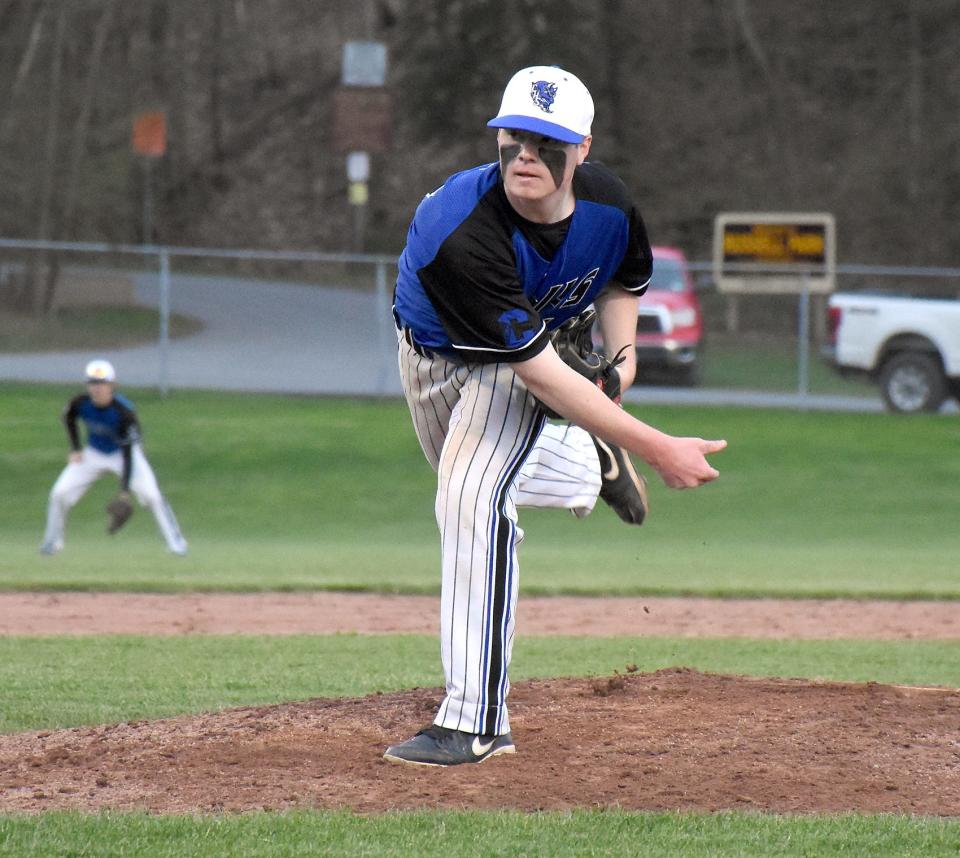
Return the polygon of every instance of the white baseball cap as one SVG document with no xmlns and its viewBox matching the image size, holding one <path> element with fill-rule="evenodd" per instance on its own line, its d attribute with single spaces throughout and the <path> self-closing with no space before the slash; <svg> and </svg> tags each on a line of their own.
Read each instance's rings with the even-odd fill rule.
<svg viewBox="0 0 960 858">
<path fill-rule="evenodd" d="M 116 378 L 116 374 L 114 368 L 110 362 L 101 359 L 97 359 L 89 362 L 86 366 L 85 371 L 86 382 L 114 382 Z"/>
<path fill-rule="evenodd" d="M 594 103 L 585 85 L 574 75 L 556 66 L 535 66 L 522 69 L 511 78 L 505 89 L 498 115 L 486 124 L 491 127 L 526 130 L 569 143 L 580 143 L 590 134 L 594 113 Z"/>
</svg>

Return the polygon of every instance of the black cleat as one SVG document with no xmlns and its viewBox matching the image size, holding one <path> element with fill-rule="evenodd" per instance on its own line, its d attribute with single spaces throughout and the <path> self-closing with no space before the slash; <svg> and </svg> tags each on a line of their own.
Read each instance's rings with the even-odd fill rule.
<svg viewBox="0 0 960 858">
<path fill-rule="evenodd" d="M 600 462 L 602 483 L 599 495 L 617 514 L 622 520 L 630 524 L 642 525 L 649 509 L 646 481 L 635 469 L 628 453 L 622 448 L 609 445 L 597 437 L 591 436 L 597 450 Z"/>
<path fill-rule="evenodd" d="M 419 732 L 409 740 L 387 748 L 383 756 L 389 762 L 433 766 L 449 766 L 467 763 L 478 763 L 490 757 L 502 754 L 514 754 L 515 748 L 510 733 L 498 736 L 490 735 L 484 736 L 432 725 Z"/>
</svg>

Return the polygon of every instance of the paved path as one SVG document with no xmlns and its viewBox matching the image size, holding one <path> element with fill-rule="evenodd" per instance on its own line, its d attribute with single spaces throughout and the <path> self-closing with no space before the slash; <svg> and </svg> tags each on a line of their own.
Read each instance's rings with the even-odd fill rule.
<svg viewBox="0 0 960 858">
<path fill-rule="evenodd" d="M 131 386 L 230 390 L 271 391 L 300 394 L 396 396 L 401 394 L 395 362 L 395 342 L 389 310 L 389 296 L 347 289 L 244 279 L 175 275 L 171 279 L 171 310 L 201 319 L 205 329 L 193 336 L 171 340 L 165 364 L 158 343 L 131 348 L 53 353 L 0 354 L 0 379 L 51 382 L 76 382 L 86 360 L 103 355 L 116 364 L 123 384 Z M 629 403 L 726 405 L 816 410 L 882 412 L 880 396 L 858 397 L 640 386 L 626 392 L 624 398 Z M 154 275 L 137 275 L 137 300 L 145 306 L 159 306 L 158 278 Z M 950 402 L 943 410 L 955 413 L 958 407 Z"/>
<path fill-rule="evenodd" d="M 632 388 L 624 394 L 624 400 L 630 403 L 649 404 L 676 404 L 778 408 L 815 411 L 882 412 L 884 407 L 880 397 L 858 397 L 771 392 L 748 390 L 658 387 L 641 387 Z"/>
<path fill-rule="evenodd" d="M 400 395 L 395 359 L 395 342 L 389 315 L 389 297 L 382 298 L 380 310 L 375 293 L 316 286 L 198 276 L 171 277 L 171 310 L 201 319 L 205 327 L 199 334 L 170 341 L 165 373 L 159 344 L 97 352 L 83 351 L 0 355 L 0 378 L 26 381 L 76 382 L 87 359 L 102 355 L 115 363 L 123 384 L 131 386 L 159 386 L 164 376 L 169 389 L 188 388 L 337 394 Z M 137 300 L 145 306 L 159 306 L 158 277 L 144 274 L 137 278 Z"/>
</svg>

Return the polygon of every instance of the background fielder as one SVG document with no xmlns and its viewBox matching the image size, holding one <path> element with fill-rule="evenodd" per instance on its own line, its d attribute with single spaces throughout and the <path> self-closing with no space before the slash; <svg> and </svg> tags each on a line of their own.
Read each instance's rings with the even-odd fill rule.
<svg viewBox="0 0 960 858">
<path fill-rule="evenodd" d="M 394 301 L 402 382 L 421 447 L 439 476 L 435 510 L 441 537 L 441 651 L 447 691 L 432 725 L 384 753 L 388 761 L 451 766 L 514 751 L 506 703 L 518 588 L 518 506 L 553 506 L 587 514 L 601 494 L 624 519 L 638 523 L 645 514 L 643 488 L 626 451 L 642 456 L 671 488 L 695 487 L 719 476 L 704 457 L 723 448 L 726 442 L 669 436 L 633 418 L 560 360 L 550 341 L 550 332 L 594 304 L 607 352 L 612 356 L 625 347 L 626 360 L 619 369 L 624 386 L 632 383 L 635 371 L 636 298 L 649 281 L 652 257 L 643 222 L 621 181 L 603 166 L 587 162 L 594 105 L 588 91 L 574 75 L 555 67 L 523 68 L 508 82 L 497 118 L 499 161 L 458 173 L 420 202 L 400 261 Z M 576 425 L 546 424 L 544 405 Z"/>
<path fill-rule="evenodd" d="M 121 497 L 134 493 L 141 505 L 150 509 L 169 550 L 178 556 L 187 554 L 187 543 L 182 535 L 172 510 L 160 491 L 153 471 L 142 450 L 139 423 L 132 403 L 115 391 L 116 374 L 112 365 L 104 360 L 93 360 L 85 368 L 87 391 L 71 399 L 64 412 L 63 418 L 70 445 L 67 465 L 53 486 L 49 498 L 46 529 L 41 549 L 42 554 L 53 554 L 63 549 L 67 514 L 96 480 L 110 472 L 118 477 Z M 81 446 L 77 420 L 85 425 L 87 438 L 85 446 Z"/>
</svg>

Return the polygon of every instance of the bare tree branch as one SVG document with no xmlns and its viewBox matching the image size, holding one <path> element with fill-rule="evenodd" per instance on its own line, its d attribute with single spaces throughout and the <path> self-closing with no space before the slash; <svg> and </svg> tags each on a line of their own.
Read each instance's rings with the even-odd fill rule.
<svg viewBox="0 0 960 858">
<path fill-rule="evenodd" d="M 736 20 L 739 25 L 741 34 L 747 47 L 769 82 L 774 82 L 774 75 L 765 51 L 753 27 L 746 0 L 732 0 L 732 5 Z"/>
<path fill-rule="evenodd" d="M 56 20 L 54 43 L 52 47 L 50 77 L 47 106 L 47 129 L 44 148 L 44 166 L 39 197 L 38 238 L 42 240 L 51 238 L 52 203 L 59 138 L 60 108 L 62 93 L 63 48 L 67 22 L 67 12 L 66 5 L 60 5 Z"/>
<path fill-rule="evenodd" d="M 11 85 L 8 100 L 9 106 L 0 124 L 0 140 L 5 139 L 14 118 L 14 103 L 24 83 L 30 72 L 42 34 L 43 22 L 46 10 L 46 3 L 41 3 L 38 7 L 27 41 Z"/>
<path fill-rule="evenodd" d="M 910 153 L 908 167 L 908 197 L 913 202 L 917 202 L 919 196 L 920 174 L 920 154 L 922 138 L 921 124 L 923 92 L 923 48 L 916 0 L 909 0 L 908 12 L 909 78 L 907 97 L 908 134 Z"/>
<path fill-rule="evenodd" d="M 745 44 L 759 67 L 767 84 L 769 109 L 776 140 L 773 154 L 774 158 L 782 159 L 785 169 L 790 196 L 796 199 L 800 190 L 798 161 L 794 148 L 793 137 L 784 105 L 785 88 L 779 79 L 753 26 L 747 0 L 731 0 L 735 17 Z"/>
<path fill-rule="evenodd" d="M 80 108 L 74 124 L 71 155 L 61 222 L 61 230 L 68 238 L 72 232 L 82 163 L 86 150 L 91 115 L 98 82 L 102 58 L 107 38 L 111 28 L 118 0 L 105 0 L 105 5 L 96 26 L 83 92 Z"/>
<path fill-rule="evenodd" d="M 209 87 L 210 111 L 210 131 L 212 159 L 218 170 L 222 166 L 225 156 L 222 97 L 224 59 L 223 52 L 223 18 L 221 0 L 210 0 L 211 22 L 210 28 Z"/>
<path fill-rule="evenodd" d="M 42 240 L 51 238 L 53 194 L 56 174 L 62 92 L 63 49 L 67 23 L 67 8 L 62 4 L 58 11 L 52 52 L 49 95 L 43 172 L 41 178 L 40 205 L 38 224 L 38 238 Z M 43 288 L 37 281 L 33 271 L 28 279 L 32 308 L 35 313 L 48 311 L 50 305 L 47 299 L 52 293 L 58 272 L 55 256 L 48 254 Z"/>
</svg>

